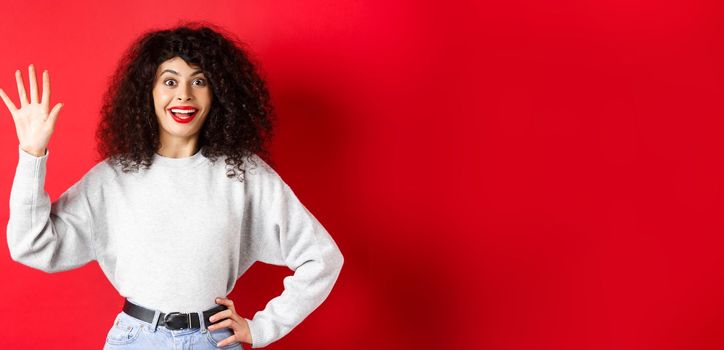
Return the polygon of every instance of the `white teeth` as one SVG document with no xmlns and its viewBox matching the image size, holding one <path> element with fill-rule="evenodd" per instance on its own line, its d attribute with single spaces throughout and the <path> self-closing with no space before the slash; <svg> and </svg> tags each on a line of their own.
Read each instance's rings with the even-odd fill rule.
<svg viewBox="0 0 724 350">
<path fill-rule="evenodd" d="M 196 112 L 196 110 L 188 110 L 172 109 L 171 112 L 174 113 L 179 113 L 192 114 Z"/>
</svg>

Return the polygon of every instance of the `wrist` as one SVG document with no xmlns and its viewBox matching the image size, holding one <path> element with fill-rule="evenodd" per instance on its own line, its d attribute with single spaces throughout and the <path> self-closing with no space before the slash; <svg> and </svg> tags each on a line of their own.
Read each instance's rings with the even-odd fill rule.
<svg viewBox="0 0 724 350">
<path fill-rule="evenodd" d="M 41 157 L 45 155 L 46 151 L 46 149 L 45 148 L 41 150 L 24 148 L 25 147 L 21 147 L 22 150 L 27 153 L 36 157 Z"/>
<path fill-rule="evenodd" d="M 241 341 L 251 345 L 253 340 L 252 337 L 251 333 L 250 322 L 248 319 L 244 318 L 242 318 L 245 322 L 244 321 L 246 328 L 245 326 L 244 339 Z"/>
</svg>

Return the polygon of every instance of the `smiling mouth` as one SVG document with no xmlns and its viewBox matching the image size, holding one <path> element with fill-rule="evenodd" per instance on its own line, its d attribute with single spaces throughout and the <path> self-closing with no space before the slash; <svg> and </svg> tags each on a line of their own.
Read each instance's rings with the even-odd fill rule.
<svg viewBox="0 0 724 350">
<path fill-rule="evenodd" d="M 195 109 L 180 109 L 170 108 L 169 112 L 175 121 L 181 123 L 187 123 L 193 120 L 199 111 Z"/>
</svg>

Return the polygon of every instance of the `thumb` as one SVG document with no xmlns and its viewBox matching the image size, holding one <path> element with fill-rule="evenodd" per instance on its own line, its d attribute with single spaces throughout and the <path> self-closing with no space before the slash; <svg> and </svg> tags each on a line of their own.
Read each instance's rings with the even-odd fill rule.
<svg viewBox="0 0 724 350">
<path fill-rule="evenodd" d="M 48 119 L 51 125 L 51 127 L 54 127 L 57 120 L 57 118 L 59 114 L 59 112 L 63 106 L 63 104 L 61 103 L 57 103 L 53 108 L 49 114 Z"/>
</svg>

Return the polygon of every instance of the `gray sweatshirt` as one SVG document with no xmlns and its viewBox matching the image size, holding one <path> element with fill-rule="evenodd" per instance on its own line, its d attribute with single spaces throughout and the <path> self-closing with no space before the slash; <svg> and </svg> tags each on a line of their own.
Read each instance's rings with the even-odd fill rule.
<svg viewBox="0 0 724 350">
<path fill-rule="evenodd" d="M 39 158 L 18 148 L 19 158 L 10 195 L 10 214 L 7 229 L 7 241 L 12 259 L 27 266 L 51 273 L 77 268 L 95 260 L 120 295 L 139 305 L 165 312 L 198 312 L 214 307 L 216 297 L 226 297 L 239 277 L 256 261 L 288 267 L 295 273 L 283 279 L 284 291 L 270 301 L 248 321 L 252 338 L 252 348 L 264 347 L 286 335 L 325 300 L 337 279 L 343 264 L 343 257 L 333 238 L 298 199 L 292 190 L 269 165 L 256 155 L 249 158 L 257 165 L 247 163 L 244 182 L 227 177 L 223 156 L 213 163 L 199 151 L 191 157 L 171 158 L 156 154 L 151 168 L 125 174 L 105 160 L 98 163 L 53 203 L 44 189 L 48 151 Z"/>
</svg>

